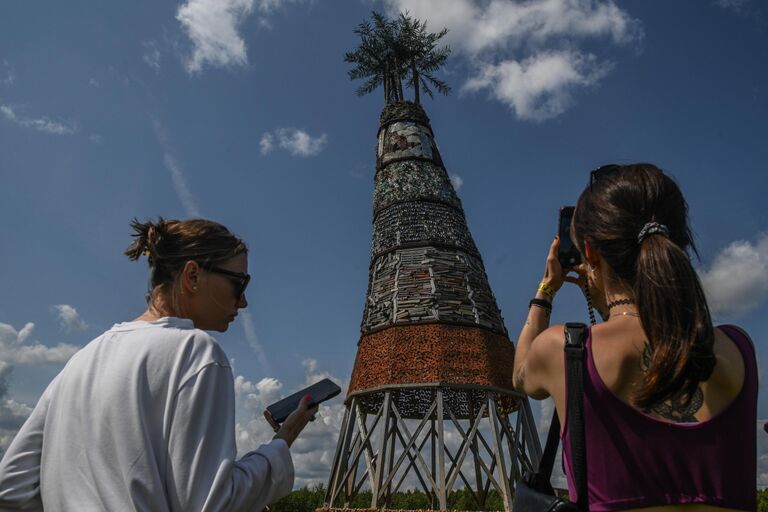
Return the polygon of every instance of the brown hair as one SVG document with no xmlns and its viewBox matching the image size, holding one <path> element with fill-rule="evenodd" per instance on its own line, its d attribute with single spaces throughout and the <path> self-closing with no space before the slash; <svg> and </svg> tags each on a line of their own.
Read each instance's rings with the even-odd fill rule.
<svg viewBox="0 0 768 512">
<path fill-rule="evenodd" d="M 136 260 L 143 255 L 147 256 L 149 265 L 152 270 L 150 281 L 151 291 L 147 298 L 149 302 L 159 288 L 173 285 L 180 271 L 189 260 L 195 261 L 203 267 L 214 265 L 248 251 L 245 243 L 222 225 L 213 221 L 202 219 L 180 220 L 166 220 L 159 216 L 157 222 L 147 221 L 143 223 L 134 218 L 130 225 L 134 232 L 133 236 L 134 240 L 125 252 L 129 259 Z"/>
<path fill-rule="evenodd" d="M 713 350 L 714 334 L 710 314 L 700 282 L 686 251 L 690 248 L 698 257 L 687 219 L 688 206 L 677 184 L 652 164 L 623 165 L 593 181 L 579 197 L 573 221 L 574 235 L 583 254 L 585 240 L 598 251 L 620 283 L 633 292 L 651 354 L 644 381 L 634 396 L 635 405 L 647 410 L 679 394 L 689 402 L 699 383 L 708 379 L 715 365 Z M 648 222 L 657 222 L 667 227 L 668 233 L 657 233 L 638 240 L 639 233 Z"/>
</svg>

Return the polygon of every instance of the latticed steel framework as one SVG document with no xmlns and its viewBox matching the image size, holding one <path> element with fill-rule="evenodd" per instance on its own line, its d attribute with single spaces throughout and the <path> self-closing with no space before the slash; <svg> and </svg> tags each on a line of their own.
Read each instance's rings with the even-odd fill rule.
<svg viewBox="0 0 768 512">
<path fill-rule="evenodd" d="M 406 486 L 416 486 L 431 496 L 433 509 L 446 509 L 450 491 L 460 486 L 467 488 L 481 508 L 492 489 L 501 496 L 506 510 L 510 510 L 514 481 L 539 458 L 541 450 L 527 399 L 512 389 L 513 349 L 486 275 L 482 259 L 468 229 L 460 201 L 444 167 L 427 116 L 420 106 L 406 101 L 385 106 L 378 135 L 377 166 L 373 204 L 373 235 L 369 282 L 356 359 L 346 401 L 347 407 L 331 472 L 325 510 L 347 508 L 362 489 L 371 488 L 371 508 L 388 507 L 392 494 Z"/>
</svg>

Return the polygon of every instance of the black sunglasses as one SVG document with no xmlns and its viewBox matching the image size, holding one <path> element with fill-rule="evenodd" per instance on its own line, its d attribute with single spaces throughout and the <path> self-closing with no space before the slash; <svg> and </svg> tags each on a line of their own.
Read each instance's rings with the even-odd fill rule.
<svg viewBox="0 0 768 512">
<path fill-rule="evenodd" d="M 249 274 L 231 271 L 229 270 L 214 266 L 204 266 L 203 268 L 208 271 L 232 277 L 231 281 L 235 286 L 235 297 L 239 300 L 243 295 L 250 281 L 251 277 Z"/>
<path fill-rule="evenodd" d="M 613 164 L 609 164 L 600 167 L 590 172 L 590 182 L 589 180 L 590 192 L 591 192 L 594 183 L 602 178 L 614 173 L 621 169 L 620 165 Z"/>
</svg>

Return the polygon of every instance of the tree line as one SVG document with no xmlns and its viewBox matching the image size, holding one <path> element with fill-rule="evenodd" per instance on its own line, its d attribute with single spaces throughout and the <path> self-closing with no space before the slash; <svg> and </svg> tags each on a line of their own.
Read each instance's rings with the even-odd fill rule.
<svg viewBox="0 0 768 512">
<path fill-rule="evenodd" d="M 324 505 L 326 488 L 321 484 L 316 486 L 299 489 L 268 507 L 271 512 L 313 512 Z M 398 492 L 393 495 L 389 509 L 420 510 L 430 510 L 430 496 L 421 491 L 409 490 L 404 492 Z M 466 489 L 459 489 L 449 494 L 448 501 L 448 509 L 466 511 L 483 510 L 478 507 L 470 491 Z M 371 491 L 362 491 L 350 505 L 350 509 L 360 509 L 364 510 L 370 506 L 371 500 Z M 503 501 L 498 493 L 492 490 L 487 499 L 485 510 L 504 510 Z M 757 490 L 758 512 L 768 512 L 768 489 Z"/>
</svg>

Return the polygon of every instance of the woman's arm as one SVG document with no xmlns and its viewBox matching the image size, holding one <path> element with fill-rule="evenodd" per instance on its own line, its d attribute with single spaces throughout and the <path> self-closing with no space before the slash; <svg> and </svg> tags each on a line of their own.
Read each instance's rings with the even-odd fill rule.
<svg viewBox="0 0 768 512">
<path fill-rule="evenodd" d="M 287 443 L 279 438 L 236 460 L 234 408 L 234 385 L 231 368 L 213 363 L 205 367 L 185 383 L 177 393 L 174 415 L 168 438 L 168 457 L 166 481 L 169 502 L 173 511 L 204 511 L 208 512 L 260 510 L 268 503 L 291 492 L 294 478 L 294 469 Z"/>
<path fill-rule="evenodd" d="M 56 377 L 44 392 L 31 414 L 14 438 L 0 463 L 0 510 L 18 510 L 43 511 L 40 493 L 40 469 L 45 421 L 51 397 L 58 379 Z"/>
<path fill-rule="evenodd" d="M 289 446 L 317 411 L 317 407 L 308 407 L 308 399 L 304 400 L 284 423 L 277 436 L 270 442 L 236 460 L 234 384 L 231 368 L 212 362 L 183 384 L 177 393 L 174 415 L 168 439 L 168 457 L 166 481 L 169 502 L 173 511 L 227 512 L 261 510 L 268 504 L 290 493 L 294 483 L 294 471 Z"/>
<path fill-rule="evenodd" d="M 550 388 L 558 364 L 562 367 L 563 330 L 562 326 L 549 327 L 552 300 L 565 281 L 575 281 L 575 278 L 566 278 L 557 258 L 557 253 L 560 238 L 556 237 L 549 249 L 544 275 L 535 297 L 536 301 L 529 308 L 526 320 L 519 335 L 515 352 L 513 382 L 516 389 L 536 399 L 544 399 L 551 395 Z"/>
</svg>

